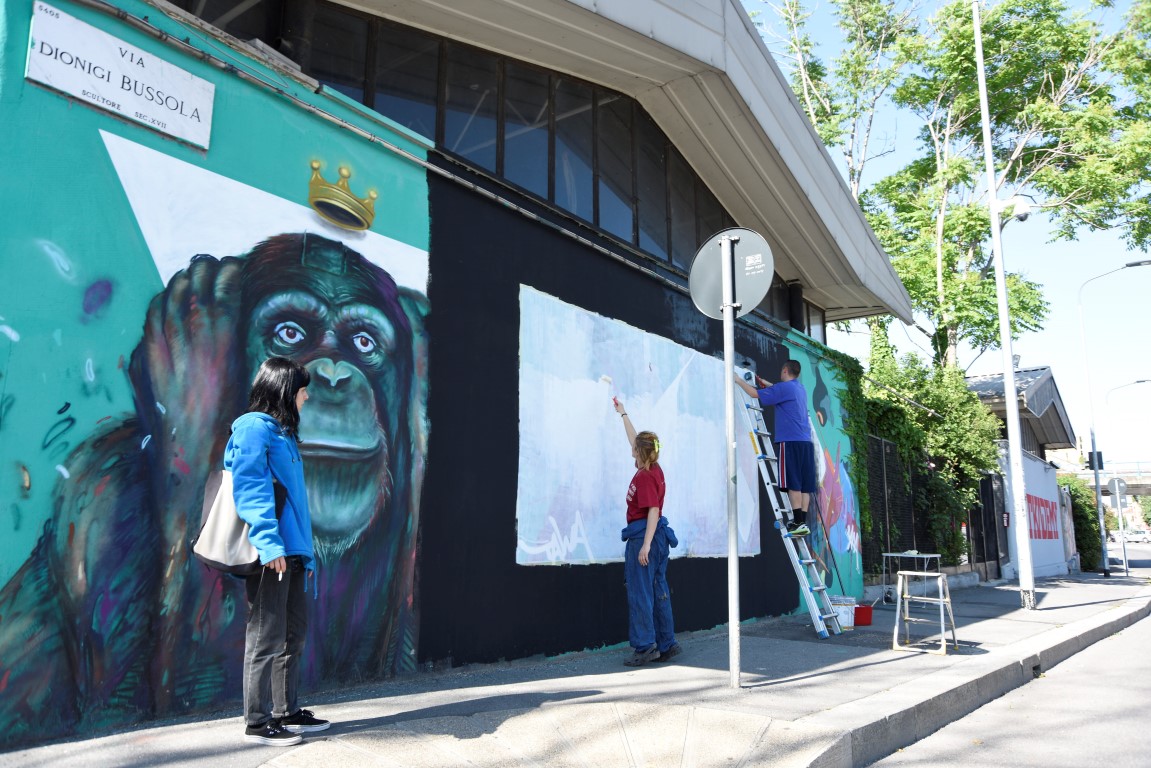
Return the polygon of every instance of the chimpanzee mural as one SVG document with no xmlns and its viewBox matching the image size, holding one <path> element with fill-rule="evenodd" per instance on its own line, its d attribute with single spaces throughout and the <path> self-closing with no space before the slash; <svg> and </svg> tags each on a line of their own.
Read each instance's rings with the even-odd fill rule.
<svg viewBox="0 0 1151 768">
<path fill-rule="evenodd" d="M 846 415 L 839 394 L 841 387 L 836 381 L 838 374 L 830 363 L 812 352 L 803 338 L 793 332 L 788 346 L 790 355 L 800 360 L 802 368 L 801 379 L 810 394 L 809 409 L 820 493 L 814 495 L 809 517 L 813 522 L 809 546 L 816 559 L 824 582 L 836 593 L 855 596 L 863 595 L 860 531 L 855 492 L 849 472 L 849 456 L 853 449 L 845 428 Z"/>
<path fill-rule="evenodd" d="M 245 410 L 248 386 L 260 361 L 273 354 L 304 361 L 312 375 L 311 397 L 300 426 L 318 558 L 317 576 L 303 676 L 305 681 L 371 678 L 413 667 L 416 637 L 413 601 L 416 519 L 424 459 L 426 384 L 425 298 L 396 284 L 390 275 L 341 242 L 305 232 L 271 236 L 240 257 L 196 255 L 151 302 L 128 368 L 136 412 L 106 422 L 72 452 L 66 463 L 70 476 L 57 482 L 54 511 L 30 557 L 0 592 L 0 709 L 10 741 L 29 729 L 42 736 L 190 710 L 239 698 L 246 609 L 242 581 L 208 570 L 189 556 L 189 542 L 198 530 L 204 482 L 210 469 L 220 464 L 231 421 Z"/>
</svg>

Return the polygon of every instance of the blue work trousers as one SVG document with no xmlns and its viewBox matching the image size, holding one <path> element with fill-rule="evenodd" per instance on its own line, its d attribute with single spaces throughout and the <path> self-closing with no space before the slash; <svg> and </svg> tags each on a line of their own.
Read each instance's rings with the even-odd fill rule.
<svg viewBox="0 0 1151 768">
<path fill-rule="evenodd" d="M 643 535 L 626 540 L 625 552 L 625 571 L 629 608 L 629 642 L 635 650 L 645 650 L 655 643 L 662 653 L 675 644 L 673 619 L 669 588 L 666 577 L 669 554 L 669 543 L 665 532 L 662 526 L 655 534 L 650 547 L 648 566 L 639 565 L 638 555 L 643 543 Z"/>
</svg>

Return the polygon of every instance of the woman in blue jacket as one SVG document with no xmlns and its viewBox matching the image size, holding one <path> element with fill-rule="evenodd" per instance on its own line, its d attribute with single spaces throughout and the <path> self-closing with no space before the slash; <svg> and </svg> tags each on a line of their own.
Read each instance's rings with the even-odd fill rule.
<svg viewBox="0 0 1151 768">
<path fill-rule="evenodd" d="M 232 434 L 225 451 L 224 467 L 232 473 L 235 505 L 239 514 L 250 527 L 249 536 L 263 566 L 258 574 L 245 578 L 249 608 L 244 661 L 245 740 L 259 743 L 286 746 L 302 742 L 301 733 L 326 730 L 330 724 L 297 705 L 299 666 L 307 630 L 307 580 L 314 575 L 314 554 L 311 524 L 301 456 L 298 449 L 299 412 L 306 401 L 310 374 L 299 362 L 275 356 L 262 363 L 249 394 L 249 411 L 232 423 Z"/>
</svg>

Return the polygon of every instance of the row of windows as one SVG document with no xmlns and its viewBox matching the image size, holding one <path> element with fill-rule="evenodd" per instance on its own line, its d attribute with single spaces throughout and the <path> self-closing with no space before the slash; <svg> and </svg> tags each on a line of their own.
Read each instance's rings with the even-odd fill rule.
<svg viewBox="0 0 1151 768">
<path fill-rule="evenodd" d="M 420 134 L 434 138 L 438 146 L 473 165 L 505 179 L 623 241 L 687 270 L 699 242 L 735 223 L 643 109 L 633 99 L 594 85 L 382 20 L 325 4 L 317 5 L 309 74 Z"/>
<path fill-rule="evenodd" d="M 595 226 L 617 238 L 687 272 L 699 243 L 735 222 L 637 101 L 605 88 L 325 2 L 317 2 L 311 19 L 310 54 L 302 57 L 307 74 L 415 132 L 434 139 L 438 147 Z M 283 0 L 257 0 L 239 10 L 223 0 L 186 0 L 197 14 L 241 39 L 256 37 L 278 43 L 280 28 L 288 26 Z M 787 319 L 786 287 L 780 284 L 763 306 L 774 318 Z M 822 311 L 810 305 L 806 328 L 822 339 Z"/>
</svg>

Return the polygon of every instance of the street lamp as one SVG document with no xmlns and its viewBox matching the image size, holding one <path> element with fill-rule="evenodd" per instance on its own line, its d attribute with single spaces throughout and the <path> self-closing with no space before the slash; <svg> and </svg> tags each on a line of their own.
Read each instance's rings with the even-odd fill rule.
<svg viewBox="0 0 1151 768">
<path fill-rule="evenodd" d="M 1151 383 L 1151 379 L 1142 379 L 1136 380 L 1109 389 L 1104 399 L 1109 403 L 1110 394 L 1120 389 L 1140 384 Z"/>
<path fill-rule="evenodd" d="M 1126 263 L 1122 266 L 1088 279 L 1080 286 L 1078 294 L 1078 310 L 1083 360 L 1083 369 L 1088 399 L 1090 425 L 1091 463 L 1094 468 L 1094 479 L 1098 522 L 1100 531 L 1104 577 L 1110 577 L 1110 569 L 1100 481 L 1100 463 L 1096 445 L 1094 415 L 1087 341 L 1083 311 L 1083 291 L 1088 283 L 1119 271 L 1123 269 L 1151 265 L 1151 260 L 1141 260 Z"/>
<path fill-rule="evenodd" d="M 979 6 L 979 0 L 972 0 L 974 41 L 990 214 L 992 252 L 997 296 L 1000 343 L 1003 361 L 1004 394 L 1006 411 L 1005 417 L 1008 439 L 1008 474 L 1012 493 L 1015 528 L 1017 570 L 1019 574 L 1021 604 L 1026 609 L 1035 609 L 1034 577 L 1030 546 L 1030 527 L 1026 507 L 1018 402 L 1013 361 L 1012 343 L 1006 281 L 1002 255 L 1000 212 L 1002 205 L 997 196 L 997 190 L 984 65 Z"/>
</svg>

